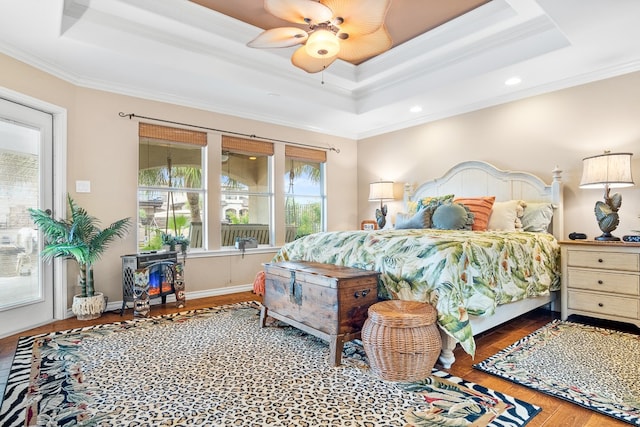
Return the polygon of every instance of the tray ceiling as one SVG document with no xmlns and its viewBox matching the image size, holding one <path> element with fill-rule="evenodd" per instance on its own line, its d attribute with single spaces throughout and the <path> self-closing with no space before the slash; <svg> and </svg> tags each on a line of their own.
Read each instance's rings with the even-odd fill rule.
<svg viewBox="0 0 640 427">
<path fill-rule="evenodd" d="M 386 16 L 385 25 L 393 43 L 392 48 L 418 36 L 458 17 L 480 6 L 489 2 L 489 0 L 461 0 L 451 1 L 431 0 L 392 0 Z M 305 27 L 291 23 L 273 16 L 264 9 L 264 0 L 190 0 L 192 2 L 265 30 L 278 27 L 290 27 L 294 26 Z"/>
<path fill-rule="evenodd" d="M 260 0 L 4 0 L 0 17 L 0 52 L 79 85 L 339 136 L 360 139 L 529 96 L 640 70 L 640 27 L 637 23 L 640 7 L 638 0 L 603 0 L 499 0 L 483 1 L 393 0 L 386 23 L 394 40 L 393 49 L 357 65 L 338 60 L 323 73 L 309 74 L 290 64 L 291 48 L 262 50 L 247 48 L 246 43 L 272 24 Z M 505 86 L 505 80 L 516 75 L 523 81 L 516 86 Z M 410 107 L 421 106 L 421 112 L 410 113 Z M 452 2 L 461 9 L 449 9 Z"/>
</svg>

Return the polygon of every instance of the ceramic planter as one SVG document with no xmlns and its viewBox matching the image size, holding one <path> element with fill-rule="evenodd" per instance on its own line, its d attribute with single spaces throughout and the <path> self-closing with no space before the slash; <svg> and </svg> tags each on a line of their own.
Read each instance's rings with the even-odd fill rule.
<svg viewBox="0 0 640 427">
<path fill-rule="evenodd" d="M 90 320 L 100 318 L 106 307 L 106 301 L 104 295 L 101 293 L 97 293 L 93 296 L 89 297 L 83 297 L 79 295 L 75 295 L 73 298 L 72 311 L 79 320 Z"/>
</svg>

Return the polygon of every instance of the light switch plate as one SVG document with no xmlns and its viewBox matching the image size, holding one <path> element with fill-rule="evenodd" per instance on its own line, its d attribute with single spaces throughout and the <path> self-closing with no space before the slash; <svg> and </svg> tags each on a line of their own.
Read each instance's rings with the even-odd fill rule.
<svg viewBox="0 0 640 427">
<path fill-rule="evenodd" d="M 90 181 L 82 180 L 77 180 L 76 183 L 76 192 L 79 193 L 90 193 L 91 191 L 91 185 Z"/>
</svg>

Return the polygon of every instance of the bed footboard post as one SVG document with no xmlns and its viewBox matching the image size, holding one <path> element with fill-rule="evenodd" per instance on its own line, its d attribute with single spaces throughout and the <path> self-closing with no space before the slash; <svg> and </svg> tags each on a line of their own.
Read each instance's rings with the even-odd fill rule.
<svg viewBox="0 0 640 427">
<path fill-rule="evenodd" d="M 453 351 L 457 343 L 455 339 L 449 335 L 442 329 L 440 328 L 440 332 L 442 344 L 442 349 L 438 360 L 442 365 L 445 369 L 449 369 L 455 361 L 455 357 Z"/>
</svg>

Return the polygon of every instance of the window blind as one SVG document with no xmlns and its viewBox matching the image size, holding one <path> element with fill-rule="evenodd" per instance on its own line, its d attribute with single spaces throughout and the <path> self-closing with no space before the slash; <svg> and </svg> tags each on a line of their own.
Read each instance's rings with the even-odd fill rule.
<svg viewBox="0 0 640 427">
<path fill-rule="evenodd" d="M 312 149 L 289 145 L 285 145 L 285 157 L 292 158 L 298 160 L 315 162 L 322 163 L 326 162 L 326 151 Z"/>
<path fill-rule="evenodd" d="M 149 138 L 159 140 L 163 140 L 201 146 L 207 146 L 207 134 L 203 132 L 157 125 L 140 122 L 139 125 L 139 137 L 144 138 Z"/>
<path fill-rule="evenodd" d="M 274 155 L 274 147 L 273 143 L 263 141 L 259 141 L 223 135 L 222 138 L 222 150 L 226 150 L 251 154 Z"/>
</svg>

